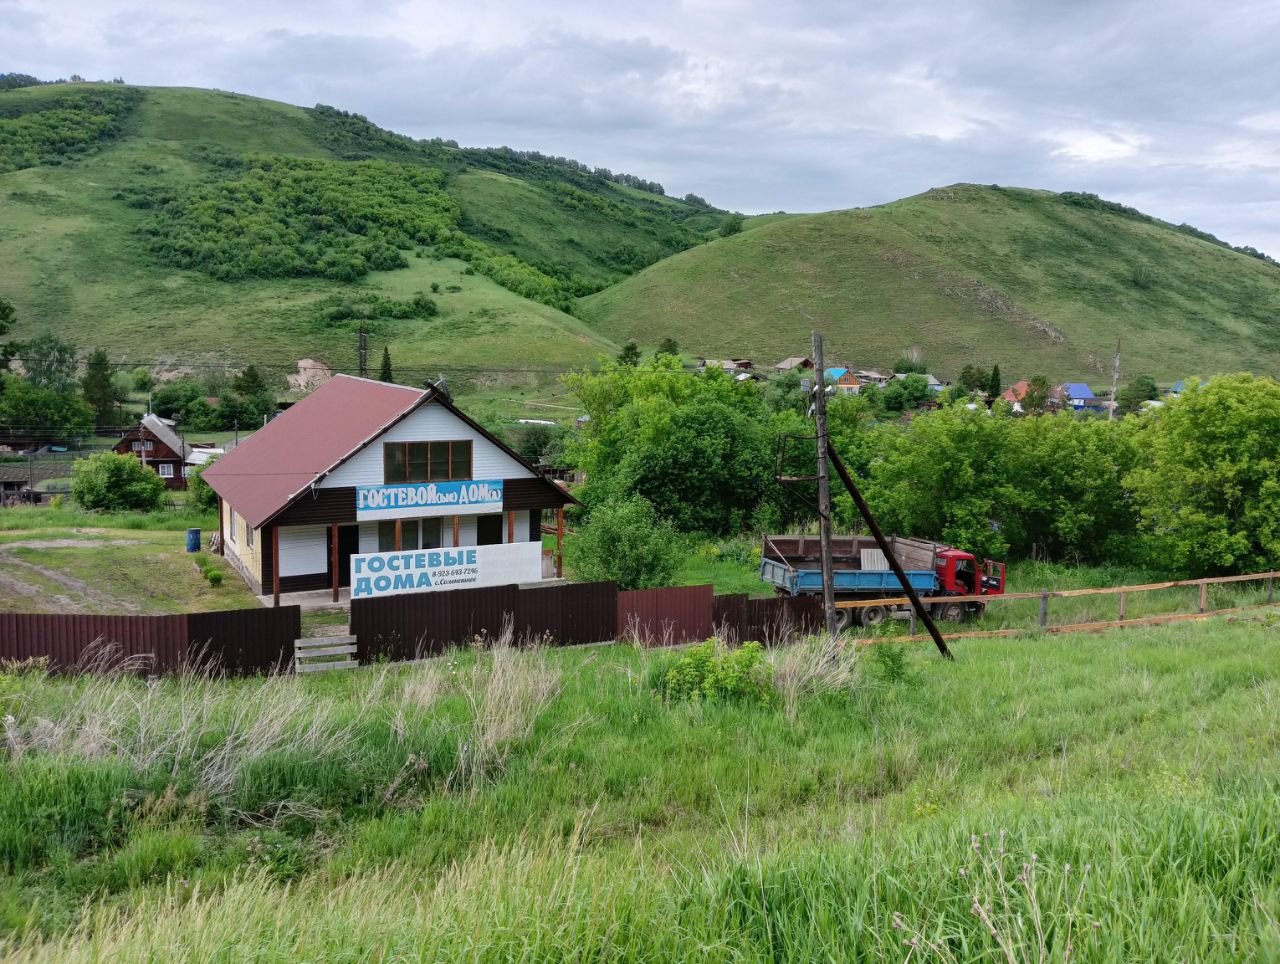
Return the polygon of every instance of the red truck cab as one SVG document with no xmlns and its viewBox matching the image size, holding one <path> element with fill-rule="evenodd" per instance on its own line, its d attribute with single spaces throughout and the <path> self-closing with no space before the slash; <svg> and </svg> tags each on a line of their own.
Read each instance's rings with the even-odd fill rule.
<svg viewBox="0 0 1280 964">
<path fill-rule="evenodd" d="M 944 594 L 961 595 L 1003 595 L 1005 584 L 1005 564 L 984 559 L 980 565 L 974 554 L 953 548 L 944 548 L 937 552 L 935 564 L 939 579 L 939 588 Z"/>
</svg>

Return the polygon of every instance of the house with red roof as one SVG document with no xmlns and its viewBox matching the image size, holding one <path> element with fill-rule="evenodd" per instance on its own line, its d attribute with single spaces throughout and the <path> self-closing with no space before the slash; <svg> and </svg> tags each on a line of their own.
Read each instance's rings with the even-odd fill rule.
<svg viewBox="0 0 1280 964">
<path fill-rule="evenodd" d="M 278 605 L 280 593 L 328 588 L 336 602 L 341 587 L 350 587 L 352 598 L 408 592 L 534 582 L 543 579 L 541 539 L 544 513 L 557 517 L 556 572 L 560 572 L 564 506 L 576 500 L 566 491 L 458 409 L 443 384 L 421 389 L 337 374 L 210 466 L 202 476 L 218 496 L 221 551 L 256 592 L 272 594 Z"/>
</svg>

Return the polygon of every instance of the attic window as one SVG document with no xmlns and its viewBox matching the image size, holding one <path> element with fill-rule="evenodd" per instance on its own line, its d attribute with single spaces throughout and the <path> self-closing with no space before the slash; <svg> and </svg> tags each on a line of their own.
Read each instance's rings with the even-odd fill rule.
<svg viewBox="0 0 1280 964">
<path fill-rule="evenodd" d="M 384 484 L 393 484 L 435 481 L 468 480 L 472 478 L 472 443 L 469 439 L 448 441 L 384 443 Z"/>
</svg>

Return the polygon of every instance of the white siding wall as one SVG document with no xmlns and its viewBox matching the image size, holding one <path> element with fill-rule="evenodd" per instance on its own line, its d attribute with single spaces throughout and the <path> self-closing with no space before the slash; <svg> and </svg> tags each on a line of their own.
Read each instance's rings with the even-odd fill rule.
<svg viewBox="0 0 1280 964">
<path fill-rule="evenodd" d="M 383 484 L 383 442 L 397 442 L 471 439 L 473 443 L 473 478 L 479 479 L 531 478 L 529 470 L 447 410 L 436 404 L 428 403 L 375 440 L 356 456 L 336 470 L 321 483 L 321 487 L 340 487 Z"/>
<path fill-rule="evenodd" d="M 281 577 L 315 574 L 326 572 L 328 567 L 328 531 L 326 526 L 291 526 L 279 528 L 279 550 L 280 572 Z"/>
</svg>

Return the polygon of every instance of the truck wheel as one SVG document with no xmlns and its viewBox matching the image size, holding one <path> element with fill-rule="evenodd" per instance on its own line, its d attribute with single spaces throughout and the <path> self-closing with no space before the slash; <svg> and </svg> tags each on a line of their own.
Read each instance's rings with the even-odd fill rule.
<svg viewBox="0 0 1280 964">
<path fill-rule="evenodd" d="M 835 624 L 837 633 L 844 632 L 850 629 L 853 624 L 853 610 L 847 609 L 837 609 L 835 615 Z"/>
<path fill-rule="evenodd" d="M 966 613 L 965 607 L 959 603 L 947 603 L 940 606 L 939 616 L 942 621 L 959 623 L 965 619 Z"/>
<path fill-rule="evenodd" d="M 882 623 L 888 617 L 888 612 L 885 606 L 877 605 L 868 607 L 861 609 L 861 624 L 864 626 L 876 626 Z"/>
</svg>

